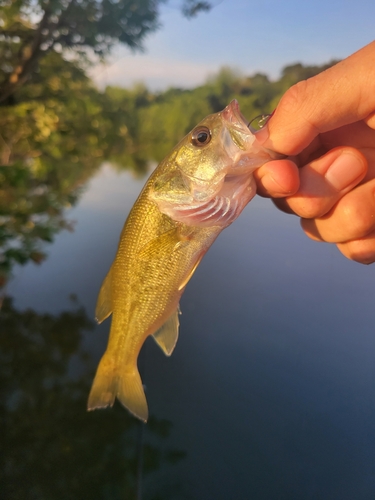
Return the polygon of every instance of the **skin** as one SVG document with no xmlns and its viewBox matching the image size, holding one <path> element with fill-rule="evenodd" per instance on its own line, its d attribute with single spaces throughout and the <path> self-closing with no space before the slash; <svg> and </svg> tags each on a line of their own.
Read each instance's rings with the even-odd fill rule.
<svg viewBox="0 0 375 500">
<path fill-rule="evenodd" d="M 375 261 L 375 41 L 319 75 L 295 85 L 286 92 L 265 128 L 256 134 L 259 144 L 288 156 L 286 160 L 275 160 L 259 168 L 255 174 L 258 192 L 262 196 L 271 197 L 278 208 L 301 217 L 302 230 L 312 239 L 335 244 L 345 257 L 367 265 Z"/>
</svg>

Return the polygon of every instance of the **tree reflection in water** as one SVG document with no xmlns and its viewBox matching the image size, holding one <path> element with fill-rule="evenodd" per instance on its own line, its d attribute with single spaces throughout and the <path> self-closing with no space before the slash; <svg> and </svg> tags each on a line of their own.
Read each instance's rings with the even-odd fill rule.
<svg viewBox="0 0 375 500">
<path fill-rule="evenodd" d="M 117 404 L 110 411 L 86 412 L 86 401 L 93 375 L 89 354 L 82 349 L 82 335 L 95 327 L 81 306 L 54 316 L 48 313 L 40 314 L 32 310 L 18 311 L 14 306 L 11 298 L 5 298 L 0 312 L 0 385 L 1 389 L 0 408 L 2 428 L 0 468 L 2 496 L 8 500 L 19 499 L 130 499 L 140 498 L 140 488 L 137 484 L 137 469 L 139 458 L 143 455 L 143 476 L 158 469 L 164 464 L 177 462 L 185 456 L 184 451 L 164 449 L 163 440 L 168 438 L 172 426 L 170 422 L 152 417 L 141 433 L 139 428 L 141 424 Z M 154 499 L 161 498 L 156 492 L 148 493 L 146 488 L 144 498 Z M 138 479 L 143 478 L 138 469 Z M 139 439 L 144 432 L 144 439 Z"/>
</svg>

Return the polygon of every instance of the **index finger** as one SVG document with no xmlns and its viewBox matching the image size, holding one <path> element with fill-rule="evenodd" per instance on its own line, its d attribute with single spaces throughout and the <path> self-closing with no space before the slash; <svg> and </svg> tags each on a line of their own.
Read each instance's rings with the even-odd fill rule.
<svg viewBox="0 0 375 500">
<path fill-rule="evenodd" d="M 285 93 L 271 118 L 265 127 L 256 134 L 257 141 L 264 146 L 286 155 L 296 155 L 309 145 L 319 134 L 372 116 L 375 110 L 375 40 L 351 56 L 312 78 L 298 83 L 292 87 Z M 368 124 L 370 127 L 373 120 L 369 118 Z"/>
</svg>

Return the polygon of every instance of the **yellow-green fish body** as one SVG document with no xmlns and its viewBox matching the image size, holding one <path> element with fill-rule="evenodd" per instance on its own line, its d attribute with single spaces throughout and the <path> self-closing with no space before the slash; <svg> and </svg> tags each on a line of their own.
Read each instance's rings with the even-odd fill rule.
<svg viewBox="0 0 375 500">
<path fill-rule="evenodd" d="M 222 112 L 207 117 L 184 138 L 160 164 L 150 177 L 130 212 L 122 232 L 116 257 L 101 288 L 96 309 L 96 317 L 99 323 L 112 314 L 112 322 L 107 350 L 101 359 L 89 397 L 88 409 L 102 408 L 113 404 L 116 397 L 132 413 L 143 421 L 147 420 L 148 412 L 146 400 L 137 366 L 138 354 L 146 338 L 151 334 L 167 356 L 171 354 L 177 341 L 178 329 L 179 300 L 187 283 L 204 255 L 221 231 L 237 218 L 239 214 L 256 192 L 252 172 L 272 157 L 268 152 L 254 144 L 254 138 L 241 115 L 236 101 L 232 101 Z"/>
</svg>

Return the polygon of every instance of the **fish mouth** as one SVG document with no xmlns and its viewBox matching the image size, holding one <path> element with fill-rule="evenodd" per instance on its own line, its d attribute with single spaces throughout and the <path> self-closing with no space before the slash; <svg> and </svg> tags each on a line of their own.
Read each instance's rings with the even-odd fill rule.
<svg viewBox="0 0 375 500">
<path fill-rule="evenodd" d="M 241 112 L 238 101 L 234 98 L 221 113 L 223 118 L 229 125 L 228 129 L 232 128 L 234 131 L 238 131 L 244 139 L 246 144 L 253 144 L 254 135 L 266 125 L 272 114 L 262 114 L 255 117 L 248 121 Z M 266 148 L 258 146 L 261 150 L 272 159 L 285 159 L 287 156 Z M 238 144 L 241 150 L 241 146 Z"/>
<path fill-rule="evenodd" d="M 243 128 L 243 126 L 253 134 L 257 132 L 263 128 L 268 122 L 272 114 L 261 114 L 253 118 L 249 121 L 242 113 L 240 109 L 238 101 L 234 98 L 229 104 L 222 112 L 222 115 L 224 119 L 237 128 Z"/>
<path fill-rule="evenodd" d="M 223 119 L 229 123 L 233 127 L 242 131 L 246 130 L 247 132 L 252 133 L 249 127 L 250 123 L 244 116 L 241 112 L 238 101 L 234 98 L 224 109 L 221 113 Z"/>
</svg>

